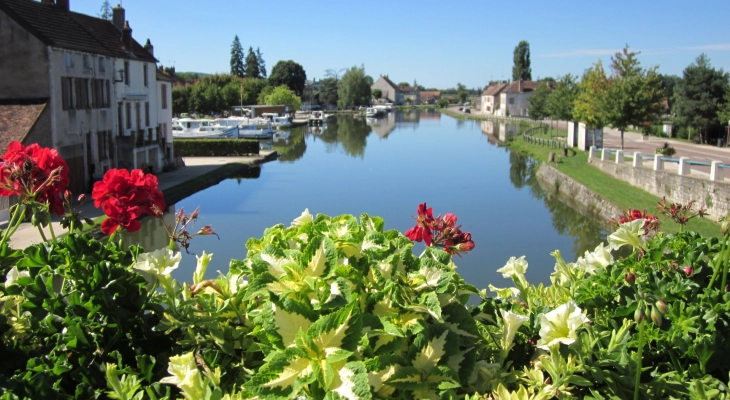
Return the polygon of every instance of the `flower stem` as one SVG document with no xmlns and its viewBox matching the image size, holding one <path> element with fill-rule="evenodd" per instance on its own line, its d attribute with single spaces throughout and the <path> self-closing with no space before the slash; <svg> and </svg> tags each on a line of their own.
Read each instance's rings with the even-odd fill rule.
<svg viewBox="0 0 730 400">
<path fill-rule="evenodd" d="M 57 241 L 53 228 L 52 223 L 53 225 L 53 221 L 49 221 L 49 225 L 48 223 L 50 233 L 52 238 L 54 242 L 58 242 Z"/>
<path fill-rule="evenodd" d="M 41 225 L 38 225 L 37 228 L 40 234 L 43 241 L 44 242 L 48 241 L 45 235 Z"/>
<path fill-rule="evenodd" d="M 25 217 L 26 208 L 22 206 L 22 210 L 19 214 L 18 211 L 21 206 L 18 204 L 15 209 L 8 225 L 8 227 L 4 233 L 1 241 L 0 239 L 0 247 L 4 246 L 20 225 Z"/>
<path fill-rule="evenodd" d="M 717 260 L 715 263 L 713 273 L 709 283 L 707 287 L 712 287 L 715 281 L 719 275 L 720 269 L 725 267 L 725 254 L 727 250 L 727 241 L 728 237 L 726 235 L 722 237 L 721 249 Z"/>
<path fill-rule="evenodd" d="M 642 320 L 639 324 L 639 340 L 636 363 L 637 367 L 635 381 L 634 400 L 639 400 L 639 393 L 642 365 L 642 357 L 645 326 L 645 321 Z"/>
<path fill-rule="evenodd" d="M 729 259 L 728 254 L 729 256 L 730 251 L 726 251 L 726 254 L 724 254 L 722 266 L 723 273 L 721 283 L 720 289 L 721 291 L 725 288 L 727 283 L 728 269 Z"/>
</svg>

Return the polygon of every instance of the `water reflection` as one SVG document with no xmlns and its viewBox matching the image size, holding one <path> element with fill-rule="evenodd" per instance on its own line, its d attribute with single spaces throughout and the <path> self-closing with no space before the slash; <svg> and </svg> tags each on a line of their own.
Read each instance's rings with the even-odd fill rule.
<svg viewBox="0 0 730 400">
<path fill-rule="evenodd" d="M 503 142 L 507 140 L 507 137 L 516 135 L 520 133 L 520 129 L 519 124 L 488 120 L 484 120 L 486 121 L 481 121 L 480 125 L 481 131 L 486 135 L 494 137 Z"/>
<path fill-rule="evenodd" d="M 137 244 L 143 247 L 147 253 L 159 249 L 166 248 L 169 243 L 169 238 L 163 225 L 157 218 L 146 217 L 141 220 L 141 227 L 139 231 L 132 233 L 121 230 L 121 236 L 124 243 Z M 176 209 L 174 205 L 168 207 L 163 215 L 164 223 L 171 227 L 175 225 L 175 215 Z"/>
<path fill-rule="evenodd" d="M 279 140 L 273 143 L 273 149 L 277 151 L 279 155 L 279 161 L 286 162 L 293 162 L 303 157 L 307 147 L 304 135 L 304 128 L 295 128 L 290 131 L 288 137 L 284 140 Z"/>
<path fill-rule="evenodd" d="M 536 173 L 540 164 L 532 158 L 514 151 L 510 151 L 509 158 L 510 165 L 509 174 L 511 183 L 518 189 L 529 188 L 531 195 L 536 198 L 542 200 L 551 214 L 553 226 L 557 233 L 573 237 L 572 252 L 577 255 L 582 255 L 586 251 L 593 251 L 598 244 L 606 240 L 607 233 L 605 229 L 607 224 L 598 214 L 586 209 L 575 203 L 572 199 L 568 199 L 561 195 L 555 186 L 542 181 L 538 178 Z"/>
<path fill-rule="evenodd" d="M 356 158 L 363 158 L 368 136 L 373 129 L 361 118 L 344 117 L 329 120 L 326 128 L 319 137 L 323 141 L 328 144 L 328 152 L 335 152 L 341 146 L 345 153 L 350 156 Z"/>
</svg>

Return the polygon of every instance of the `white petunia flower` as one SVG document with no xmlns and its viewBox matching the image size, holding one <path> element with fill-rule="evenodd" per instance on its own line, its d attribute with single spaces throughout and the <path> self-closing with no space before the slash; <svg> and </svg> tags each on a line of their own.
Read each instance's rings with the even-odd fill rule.
<svg viewBox="0 0 730 400">
<path fill-rule="evenodd" d="M 209 263 L 212 259 L 214 253 L 207 254 L 204 250 L 202 254 L 199 258 L 196 254 L 197 264 L 196 269 L 193 275 L 193 284 L 197 284 L 203 281 L 205 273 L 207 269 Z"/>
<path fill-rule="evenodd" d="M 541 325 L 540 332 L 540 339 L 537 344 L 538 348 L 549 350 L 551 346 L 560 343 L 568 345 L 572 344 L 577 338 L 577 330 L 585 323 L 590 321 L 583 313 L 573 300 L 569 302 L 561 305 L 552 311 L 548 313 L 540 315 L 540 321 Z"/>
<path fill-rule="evenodd" d="M 510 311 L 500 310 L 503 321 L 503 328 L 501 342 L 503 350 L 507 351 L 511 346 L 517 331 L 523 324 L 529 320 L 529 317 L 517 314 Z"/>
<path fill-rule="evenodd" d="M 14 266 L 7 272 L 6 276 L 5 287 L 8 287 L 16 283 L 19 278 L 24 277 L 30 277 L 28 270 L 19 271 L 17 267 L 18 266 Z"/>
<path fill-rule="evenodd" d="M 489 283 L 488 287 L 490 291 L 494 292 L 497 296 L 497 298 L 503 299 L 507 299 L 519 296 L 519 289 L 513 287 L 505 288 L 498 288 Z"/>
<path fill-rule="evenodd" d="M 585 264 L 585 272 L 588 274 L 594 274 L 596 270 L 605 268 L 612 263 L 614 260 L 610 252 L 611 251 L 610 247 L 605 247 L 604 243 L 600 243 L 593 252 L 586 251 L 584 260 Z"/>
<path fill-rule="evenodd" d="M 200 373 L 195 362 L 193 351 L 179 356 L 173 356 L 169 358 L 168 371 L 171 375 L 160 380 L 160 383 L 174 385 L 180 388 L 183 392 L 185 399 L 197 399 L 204 398 L 206 390 Z"/>
<path fill-rule="evenodd" d="M 522 256 L 518 259 L 513 256 L 508 261 L 505 266 L 495 271 L 501 273 L 504 278 L 510 278 L 516 276 L 523 281 L 524 275 L 528 267 L 528 263 L 525 259 L 525 256 Z"/>
<path fill-rule="evenodd" d="M 307 223 L 313 221 L 313 218 L 309 211 L 307 207 L 301 215 L 292 221 L 291 226 L 292 227 L 298 227 L 302 226 Z"/>
<path fill-rule="evenodd" d="M 159 280 L 164 287 L 169 282 L 171 272 L 178 268 L 182 256 L 180 252 L 175 253 L 167 248 L 163 248 L 150 253 L 145 253 L 138 255 L 137 262 L 133 265 L 133 269 L 141 272 L 149 284 L 148 289 L 154 284 L 154 279 Z"/>
<path fill-rule="evenodd" d="M 637 219 L 632 221 L 621 224 L 617 230 L 608 237 L 609 247 L 610 250 L 615 250 L 627 244 L 635 248 L 643 248 L 641 238 L 645 233 L 644 229 L 642 229 L 646 219 Z"/>
</svg>

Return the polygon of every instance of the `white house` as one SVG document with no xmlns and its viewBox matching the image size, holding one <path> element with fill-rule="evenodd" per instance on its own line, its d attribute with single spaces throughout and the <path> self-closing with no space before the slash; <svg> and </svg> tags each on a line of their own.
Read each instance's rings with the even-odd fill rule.
<svg viewBox="0 0 730 400">
<path fill-rule="evenodd" d="M 157 91 L 158 96 L 157 107 L 157 117 L 159 129 L 158 140 L 161 147 L 163 160 L 165 165 L 169 165 L 173 164 L 173 148 L 172 125 L 172 87 L 174 82 L 174 78 L 166 74 L 160 66 L 156 72 L 158 90 Z"/>
</svg>

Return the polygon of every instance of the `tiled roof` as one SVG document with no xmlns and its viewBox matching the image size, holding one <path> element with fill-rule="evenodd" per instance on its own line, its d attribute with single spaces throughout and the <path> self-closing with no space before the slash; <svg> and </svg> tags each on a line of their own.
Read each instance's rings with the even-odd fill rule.
<svg viewBox="0 0 730 400">
<path fill-rule="evenodd" d="M 398 89 L 398 86 L 393 83 L 387 76 L 383 75 L 384 76 L 381 76 L 389 85 L 395 89 Z"/>
<path fill-rule="evenodd" d="M 7 149 L 11 141 L 22 141 L 26 136 L 46 106 L 45 102 L 38 104 L 23 104 L 19 101 L 20 104 L 0 104 L 0 152 L 4 153 Z"/>
<path fill-rule="evenodd" d="M 40 40 L 47 45 L 65 49 L 81 51 L 120 58 L 143 60 L 153 62 L 157 62 L 140 44 L 133 40 L 132 52 L 125 50 L 121 40 L 121 32 L 109 21 L 73 12 L 67 12 L 59 6 L 30 0 L 0 0 L 0 9 Z"/>
<path fill-rule="evenodd" d="M 535 90 L 539 83 L 538 81 L 534 81 L 522 80 L 522 91 L 519 90 L 520 81 L 515 81 L 509 84 L 507 88 L 502 93 L 512 93 L 531 92 Z"/>
<path fill-rule="evenodd" d="M 498 94 L 509 84 L 503 83 L 501 84 L 495 84 L 488 87 L 482 92 L 482 96 L 493 96 Z"/>
<path fill-rule="evenodd" d="M 157 69 L 156 71 L 156 75 L 157 81 L 164 81 L 171 82 L 175 82 L 175 78 L 172 77 L 168 75 L 164 72 Z"/>
</svg>

